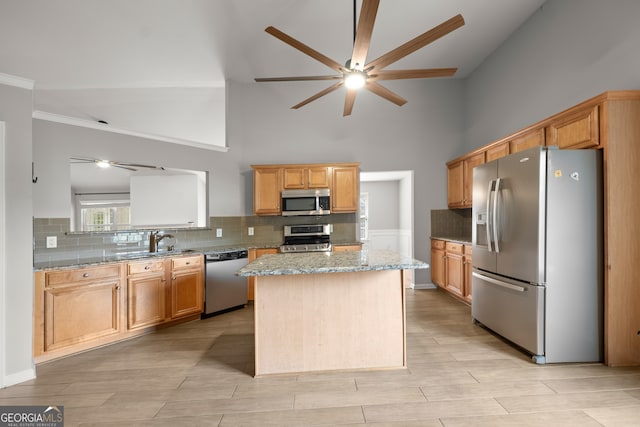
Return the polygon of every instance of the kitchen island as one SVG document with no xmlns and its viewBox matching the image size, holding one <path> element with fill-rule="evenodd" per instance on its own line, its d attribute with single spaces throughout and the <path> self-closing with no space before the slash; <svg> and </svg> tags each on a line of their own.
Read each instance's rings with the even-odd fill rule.
<svg viewBox="0 0 640 427">
<path fill-rule="evenodd" d="M 406 367 L 406 326 L 405 321 L 404 270 L 428 268 L 428 264 L 390 251 L 364 251 L 292 253 L 265 255 L 238 271 L 239 276 L 255 276 L 254 312 L 255 324 L 255 376 L 274 374 L 355 369 L 394 369 Z"/>
</svg>

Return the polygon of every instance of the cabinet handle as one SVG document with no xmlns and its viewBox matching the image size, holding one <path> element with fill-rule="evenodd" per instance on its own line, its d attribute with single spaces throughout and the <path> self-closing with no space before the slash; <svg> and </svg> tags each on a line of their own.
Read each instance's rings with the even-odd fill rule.
<svg viewBox="0 0 640 427">
<path fill-rule="evenodd" d="M 85 278 L 89 277 L 89 273 L 83 273 L 83 276 L 81 277 Z"/>
</svg>

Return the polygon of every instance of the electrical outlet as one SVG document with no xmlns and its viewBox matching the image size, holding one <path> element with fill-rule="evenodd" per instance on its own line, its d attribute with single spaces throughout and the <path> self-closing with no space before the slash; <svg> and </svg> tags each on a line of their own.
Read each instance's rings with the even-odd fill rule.
<svg viewBox="0 0 640 427">
<path fill-rule="evenodd" d="M 254 227 L 248 227 L 248 234 L 249 236 L 253 236 L 254 234 Z"/>
<path fill-rule="evenodd" d="M 57 236 L 47 236 L 46 239 L 46 248 L 57 248 Z"/>
<path fill-rule="evenodd" d="M 222 228 L 217 228 L 216 231 L 216 237 L 222 237 Z"/>
</svg>

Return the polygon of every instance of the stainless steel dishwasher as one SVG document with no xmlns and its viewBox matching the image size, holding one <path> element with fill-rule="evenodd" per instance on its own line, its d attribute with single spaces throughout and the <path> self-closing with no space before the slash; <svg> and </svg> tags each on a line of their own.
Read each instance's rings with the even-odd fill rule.
<svg viewBox="0 0 640 427">
<path fill-rule="evenodd" d="M 247 250 L 232 250 L 230 251 L 218 251 L 205 253 L 205 270 L 206 274 L 205 285 L 205 308 L 201 318 L 206 318 L 214 315 L 241 308 L 247 303 L 247 278 L 238 276 L 234 274 L 248 263 L 248 255 Z"/>
</svg>

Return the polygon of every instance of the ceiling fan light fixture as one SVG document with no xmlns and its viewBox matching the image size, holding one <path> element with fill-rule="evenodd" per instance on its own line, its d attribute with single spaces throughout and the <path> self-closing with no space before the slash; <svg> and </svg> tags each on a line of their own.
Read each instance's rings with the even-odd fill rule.
<svg viewBox="0 0 640 427">
<path fill-rule="evenodd" d="M 358 89 L 362 88 L 365 84 L 366 80 L 366 76 L 364 72 L 356 71 L 352 71 L 344 74 L 344 82 L 345 86 L 349 89 Z"/>
<path fill-rule="evenodd" d="M 99 167 L 104 169 L 110 167 L 111 165 L 111 163 L 109 161 L 105 160 L 98 160 L 100 161 L 96 161 L 96 165 Z"/>
</svg>

